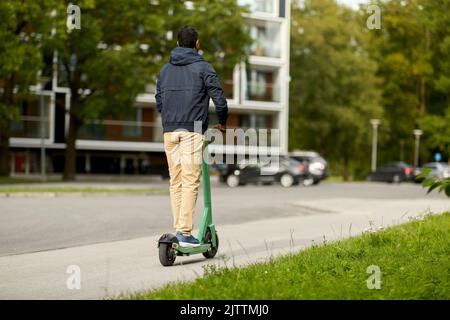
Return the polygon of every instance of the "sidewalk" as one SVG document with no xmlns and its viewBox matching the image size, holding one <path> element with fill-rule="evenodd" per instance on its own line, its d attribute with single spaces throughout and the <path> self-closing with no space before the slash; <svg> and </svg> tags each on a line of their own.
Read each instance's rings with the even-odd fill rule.
<svg viewBox="0 0 450 320">
<path fill-rule="evenodd" d="M 359 234 L 372 225 L 374 228 L 406 222 L 410 219 L 430 210 L 437 213 L 450 210 L 450 203 L 447 199 L 393 200 L 385 200 L 381 202 L 377 200 L 345 199 L 329 199 L 317 201 L 302 201 L 300 205 L 316 214 L 254 221 L 237 225 L 218 226 L 221 245 L 217 259 L 205 260 L 201 254 L 190 257 L 177 257 L 176 265 L 172 267 L 162 267 L 159 262 L 156 242 L 160 235 L 154 235 L 149 237 L 19 255 L 0 257 L 0 299 L 95 299 L 159 287 L 170 281 L 191 280 L 203 274 L 203 266 L 212 263 L 219 265 L 238 266 L 265 260 L 271 257 L 302 249 L 314 243 L 321 243 Z M 69 276 L 66 272 L 69 265 L 78 265 L 81 270 L 81 290 L 67 290 L 66 282 Z"/>
</svg>

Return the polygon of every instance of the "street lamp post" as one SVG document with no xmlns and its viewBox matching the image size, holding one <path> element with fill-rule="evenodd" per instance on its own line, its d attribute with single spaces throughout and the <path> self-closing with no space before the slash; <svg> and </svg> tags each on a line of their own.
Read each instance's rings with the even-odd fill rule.
<svg viewBox="0 0 450 320">
<path fill-rule="evenodd" d="M 414 160 L 414 166 L 417 167 L 419 166 L 419 158 L 420 142 L 420 138 L 423 133 L 423 131 L 419 129 L 412 130 L 415 137 L 415 141 Z"/>
<path fill-rule="evenodd" d="M 44 97 L 44 88 L 49 79 L 45 77 L 40 77 L 40 126 L 41 150 L 40 154 L 41 170 L 41 179 L 42 181 L 46 181 L 46 161 L 45 138 L 45 131 L 46 133 L 45 127 L 48 123 L 48 119 L 45 119 L 44 114 L 45 114 Z"/>
<path fill-rule="evenodd" d="M 381 121 L 378 119 L 371 119 L 370 122 L 372 126 L 372 153 L 371 166 L 371 170 L 373 173 L 376 169 L 377 165 L 377 136 L 378 126 L 380 125 Z"/>
<path fill-rule="evenodd" d="M 404 159 L 404 151 L 405 141 L 406 140 L 402 139 L 400 141 L 400 161 L 402 161 L 403 163 Z"/>
</svg>

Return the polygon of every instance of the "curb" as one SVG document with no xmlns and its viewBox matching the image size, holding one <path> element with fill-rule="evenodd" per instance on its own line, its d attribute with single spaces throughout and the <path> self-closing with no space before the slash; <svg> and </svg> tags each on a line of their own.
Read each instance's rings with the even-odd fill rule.
<svg viewBox="0 0 450 320">
<path fill-rule="evenodd" d="M 14 192 L 10 193 L 6 192 L 0 192 L 0 198 L 63 198 L 67 197 L 71 198 L 84 197 L 100 197 L 123 196 L 142 196 L 163 195 L 170 194 L 164 191 L 165 192 L 138 192 L 134 193 L 126 192 L 120 193 L 122 192 Z"/>
</svg>

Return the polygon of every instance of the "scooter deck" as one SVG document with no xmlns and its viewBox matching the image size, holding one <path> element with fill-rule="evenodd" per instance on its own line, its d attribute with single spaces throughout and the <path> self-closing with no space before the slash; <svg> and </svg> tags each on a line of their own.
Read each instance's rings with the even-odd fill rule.
<svg viewBox="0 0 450 320">
<path fill-rule="evenodd" d="M 184 247 L 177 244 L 173 244 L 175 245 L 173 249 L 178 253 L 180 253 L 183 255 L 187 255 L 201 253 L 205 252 L 209 250 L 211 246 L 210 244 L 200 244 L 199 246 L 193 247 Z"/>
</svg>

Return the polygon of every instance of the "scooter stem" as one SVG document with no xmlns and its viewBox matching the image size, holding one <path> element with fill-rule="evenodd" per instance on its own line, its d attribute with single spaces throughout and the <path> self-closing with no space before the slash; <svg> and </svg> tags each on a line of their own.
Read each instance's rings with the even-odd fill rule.
<svg viewBox="0 0 450 320">
<path fill-rule="evenodd" d="M 204 208 L 209 208 L 211 214 L 211 196 L 210 181 L 209 166 L 206 161 L 210 160 L 209 159 L 208 145 L 208 141 L 206 139 L 204 143 L 204 148 L 202 160 L 202 178 L 203 182 L 204 204 Z"/>
<path fill-rule="evenodd" d="M 198 237 L 199 242 L 203 242 L 207 229 L 212 223 L 212 213 L 211 196 L 210 179 L 209 170 L 209 166 L 207 162 L 209 157 L 209 153 L 207 149 L 208 147 L 208 142 L 209 141 L 205 140 L 202 158 L 202 177 L 203 183 L 204 205 L 203 214 L 199 232 Z"/>
</svg>

